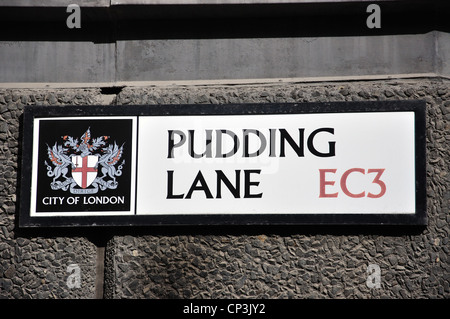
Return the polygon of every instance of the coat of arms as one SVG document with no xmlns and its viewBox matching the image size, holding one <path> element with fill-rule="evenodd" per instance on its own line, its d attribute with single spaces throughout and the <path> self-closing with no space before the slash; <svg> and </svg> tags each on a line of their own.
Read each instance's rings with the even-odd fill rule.
<svg viewBox="0 0 450 319">
<path fill-rule="evenodd" d="M 78 139 L 68 135 L 62 136 L 63 144 L 54 143 L 53 147 L 47 146 L 48 157 L 52 165 L 49 164 L 45 161 L 47 168 L 47 176 L 54 178 L 50 185 L 53 190 L 61 190 L 65 191 L 69 190 L 73 194 L 95 194 L 99 190 L 116 189 L 118 185 L 116 178 L 122 175 L 122 170 L 125 160 L 120 161 L 123 153 L 123 145 L 119 147 L 116 142 L 109 143 L 109 136 L 102 136 L 95 138 L 91 138 L 90 128 L 82 135 L 80 141 Z"/>
</svg>

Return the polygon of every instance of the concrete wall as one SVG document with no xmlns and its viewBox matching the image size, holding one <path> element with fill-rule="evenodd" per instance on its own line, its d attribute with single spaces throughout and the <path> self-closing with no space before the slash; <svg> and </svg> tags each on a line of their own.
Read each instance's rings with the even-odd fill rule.
<svg viewBox="0 0 450 319">
<path fill-rule="evenodd" d="M 408 35 L 361 37 L 338 37 L 234 39 L 160 40 L 121 41 L 117 42 L 117 62 L 116 77 L 118 81 L 148 81 L 154 79 L 166 81 L 187 80 L 281 78 L 372 75 L 422 73 L 433 72 L 433 61 L 435 36 L 433 32 L 422 35 Z"/>
<path fill-rule="evenodd" d="M 39 82 L 61 83 L 68 82 L 89 83 L 100 82 L 104 85 L 121 85 L 128 81 L 170 81 L 203 80 L 276 78 L 294 78 L 407 74 L 449 74 L 449 68 L 446 61 L 449 54 L 447 33 L 433 31 L 425 34 L 415 35 L 383 35 L 368 37 L 349 36 L 341 37 L 283 38 L 223 39 L 184 39 L 120 40 L 114 43 L 70 42 L 22 42 L 6 41 L 0 42 L 0 82 Z"/>
<path fill-rule="evenodd" d="M 450 191 L 449 143 L 450 121 L 450 81 L 437 78 L 409 80 L 268 84 L 262 85 L 135 87 L 126 87 L 119 94 L 103 95 L 100 89 L 0 89 L 0 296 L 4 298 L 94 298 L 102 288 L 105 298 L 389 298 L 450 298 L 449 236 L 450 232 Z M 16 227 L 18 195 L 18 169 L 20 165 L 20 118 L 24 105 L 102 104 L 108 101 L 113 104 L 168 104 L 191 103 L 215 104 L 238 103 L 386 100 L 425 99 L 427 106 L 427 211 L 429 223 L 425 228 L 393 228 L 388 226 L 357 228 L 336 226 L 324 227 L 165 227 L 122 229 L 97 229 L 93 233 L 78 229 L 24 231 Z M 368 264 L 377 264 L 381 270 L 381 288 L 370 288 L 366 285 Z M 67 267 L 76 263 L 81 269 L 81 284 L 79 288 L 66 284 L 72 274 Z M 97 246 L 106 245 L 104 262 Z M 104 266 L 104 276 L 97 271 Z"/>
<path fill-rule="evenodd" d="M 450 33 L 436 33 L 437 38 L 436 55 L 436 68 L 438 73 L 441 74 L 446 75 L 450 74 Z"/>
<path fill-rule="evenodd" d="M 164 81 L 299 78 L 410 75 L 436 75 L 448 77 L 450 73 L 448 62 L 449 50 L 448 3 L 441 1 L 416 1 L 408 5 L 401 1 L 384 1 L 381 5 L 381 29 L 369 29 L 366 23 L 368 2 L 362 1 L 321 3 L 324 1 L 287 1 L 276 5 L 269 1 L 259 1 L 253 4 L 199 4 L 195 0 L 183 5 L 164 6 L 164 1 L 120 1 L 108 3 L 87 0 L 80 4 L 81 29 L 69 29 L 65 23 L 69 15 L 63 2 L 48 0 L 45 6 L 27 7 L 28 1 L 19 1 L 16 7 L 0 4 L 4 17 L 0 22 L 0 28 L 11 31 L 0 33 L 0 83 L 4 88 L 10 83 L 99 83 L 103 86 L 122 86 L 131 81 Z"/>
</svg>

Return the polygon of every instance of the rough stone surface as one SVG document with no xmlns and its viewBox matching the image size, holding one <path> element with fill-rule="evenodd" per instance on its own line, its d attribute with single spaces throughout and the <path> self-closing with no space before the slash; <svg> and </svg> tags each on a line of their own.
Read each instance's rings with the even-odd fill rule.
<svg viewBox="0 0 450 319">
<path fill-rule="evenodd" d="M 0 90 L 0 298 L 41 299 L 53 298 L 57 299 L 66 298 L 94 298 L 96 247 L 84 237 L 64 236 L 64 232 L 56 233 L 49 231 L 31 234 L 18 230 L 15 222 L 19 197 L 17 171 L 20 166 L 19 146 L 21 143 L 19 129 L 20 119 L 24 105 L 77 104 L 93 104 L 96 91 L 77 90 L 63 91 Z M 75 285 L 73 279 L 77 274 L 69 268 L 69 264 L 79 266 L 80 286 Z"/>
<path fill-rule="evenodd" d="M 287 233 L 281 229 L 261 228 L 240 229 L 231 233 L 214 229 L 177 235 L 174 230 L 169 237 L 162 231 L 157 235 L 147 234 L 140 236 L 115 236 L 109 244 L 110 253 L 107 259 L 109 266 L 107 296 L 114 298 L 384 298 L 446 298 L 450 296 L 449 283 L 448 238 L 450 230 L 448 213 L 449 205 L 449 132 L 450 92 L 449 81 L 374 81 L 367 82 L 304 84 L 284 84 L 268 86 L 171 87 L 165 88 L 125 88 L 117 97 L 116 104 L 203 104 L 348 101 L 424 99 L 427 103 L 427 179 L 429 224 L 426 229 L 413 233 L 406 231 L 377 232 L 352 230 L 348 233 L 335 228 L 330 231 L 291 229 Z M 381 272 L 381 289 L 369 288 L 366 283 L 368 277 L 367 268 L 370 263 L 379 265 Z"/>
<path fill-rule="evenodd" d="M 297 227 L 185 228 L 157 228 L 115 232 L 106 247 L 105 278 L 105 298 L 407 298 L 450 298 L 449 234 L 450 178 L 449 162 L 450 154 L 450 81 L 435 79 L 417 80 L 404 80 L 302 84 L 298 83 L 282 83 L 275 85 L 185 86 L 125 88 L 114 98 L 102 96 L 101 90 L 0 90 L 0 298 L 93 298 L 95 288 L 95 245 L 81 235 L 65 235 L 61 232 L 34 235 L 24 234 L 16 228 L 17 177 L 20 157 L 19 119 L 25 105 L 101 104 L 103 100 L 118 105 L 135 104 L 204 104 L 349 101 L 423 99 L 427 105 L 427 205 L 428 225 L 425 229 L 413 230 L 385 228 L 365 229 Z M 81 288 L 69 288 L 67 266 L 76 263 L 81 267 Z M 368 288 L 368 264 L 377 264 L 381 269 L 380 288 Z"/>
</svg>

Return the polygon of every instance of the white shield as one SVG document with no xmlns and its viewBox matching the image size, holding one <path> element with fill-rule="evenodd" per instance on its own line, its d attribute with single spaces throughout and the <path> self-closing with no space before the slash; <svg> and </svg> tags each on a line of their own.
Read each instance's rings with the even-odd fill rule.
<svg viewBox="0 0 450 319">
<path fill-rule="evenodd" d="M 78 186 L 82 187 L 84 189 L 91 185 L 95 179 L 97 175 L 97 170 L 98 169 L 94 168 L 98 161 L 98 155 L 90 155 L 82 157 L 80 155 L 72 156 L 72 162 L 75 166 L 75 168 L 72 168 L 72 176 Z"/>
</svg>

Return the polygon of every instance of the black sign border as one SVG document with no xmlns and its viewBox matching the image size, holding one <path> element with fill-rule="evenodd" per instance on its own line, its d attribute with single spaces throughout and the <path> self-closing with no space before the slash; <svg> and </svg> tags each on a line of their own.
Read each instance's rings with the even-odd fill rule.
<svg viewBox="0 0 450 319">
<path fill-rule="evenodd" d="M 19 228 L 42 227 L 49 227 L 144 226 L 172 225 L 187 226 L 222 225 L 367 225 L 412 225 L 423 226 L 427 225 L 426 202 L 426 102 L 419 100 L 402 100 L 400 101 L 374 101 L 291 103 L 245 104 L 141 105 L 132 105 L 110 106 L 100 105 L 78 106 L 73 105 L 65 106 L 25 106 L 22 129 L 23 138 L 19 206 L 19 220 L 18 224 Z M 151 116 L 230 115 L 287 114 L 370 112 L 408 112 L 412 110 L 415 114 L 415 160 L 416 214 L 260 214 L 215 214 L 205 215 L 201 214 L 167 215 L 87 216 L 57 216 L 31 217 L 30 212 L 33 147 L 33 122 L 35 118 L 91 116 Z"/>
</svg>

